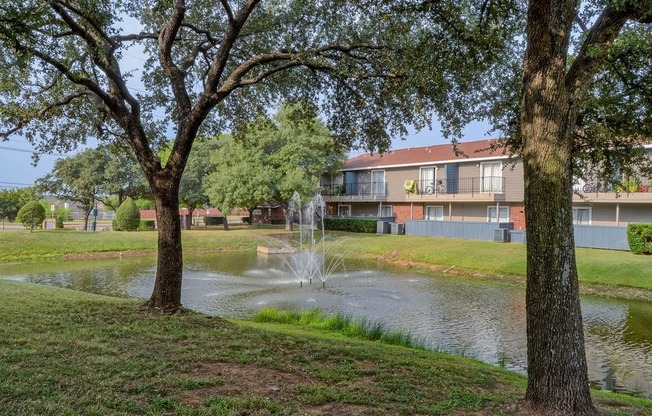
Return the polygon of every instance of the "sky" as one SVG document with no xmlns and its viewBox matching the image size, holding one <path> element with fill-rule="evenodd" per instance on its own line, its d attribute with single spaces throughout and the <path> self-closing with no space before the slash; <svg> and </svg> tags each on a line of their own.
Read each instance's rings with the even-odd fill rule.
<svg viewBox="0 0 652 416">
<path fill-rule="evenodd" d="M 34 165 L 32 159 L 33 147 L 25 140 L 16 135 L 5 141 L 0 141 L 0 189 L 15 188 L 20 188 L 33 185 L 35 180 L 50 173 L 56 160 L 67 156 L 58 154 L 54 155 L 43 153 L 38 164 Z M 411 147 L 444 144 L 450 142 L 442 136 L 437 123 L 433 123 L 433 130 L 426 130 L 417 132 L 412 129 L 405 140 L 397 139 L 393 141 L 392 150 Z M 489 137 L 487 133 L 489 126 L 485 123 L 478 122 L 470 124 L 465 130 L 462 141 L 477 140 Z M 362 153 L 353 151 L 351 155 Z M 67 154 L 72 156 L 75 152 Z"/>
</svg>

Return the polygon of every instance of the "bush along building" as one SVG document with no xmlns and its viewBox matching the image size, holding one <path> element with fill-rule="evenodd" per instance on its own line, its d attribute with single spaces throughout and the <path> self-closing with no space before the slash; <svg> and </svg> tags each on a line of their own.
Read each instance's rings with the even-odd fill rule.
<svg viewBox="0 0 652 416">
<path fill-rule="evenodd" d="M 390 218 L 394 223 L 405 223 L 405 233 L 465 238 L 525 241 L 524 189 L 523 166 L 518 156 L 508 155 L 495 139 L 459 143 L 455 149 L 451 144 L 399 149 L 382 154 L 363 154 L 349 159 L 335 176 L 321 178 L 322 193 L 329 215 L 336 217 Z M 629 223 L 652 223 L 652 178 L 623 178 L 622 186 L 607 188 L 592 180 L 576 180 L 573 214 L 578 245 L 586 240 L 609 240 L 604 248 L 628 249 L 625 229 Z M 647 150 L 652 158 L 652 146 L 647 146 Z M 585 238 L 581 232 L 589 232 Z"/>
</svg>

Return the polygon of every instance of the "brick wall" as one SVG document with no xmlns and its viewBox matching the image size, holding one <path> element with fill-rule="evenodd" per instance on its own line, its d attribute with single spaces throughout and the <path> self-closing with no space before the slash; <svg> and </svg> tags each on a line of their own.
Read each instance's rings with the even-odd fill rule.
<svg viewBox="0 0 652 416">
<path fill-rule="evenodd" d="M 411 219 L 420 220 L 424 219 L 424 204 L 416 204 L 412 205 L 409 203 L 393 203 L 392 206 L 393 212 L 396 218 L 395 221 L 401 223 Z"/>
<path fill-rule="evenodd" d="M 514 222 L 514 230 L 520 230 L 525 229 L 525 218 L 524 207 L 523 203 L 512 203 L 510 206 L 510 222 Z"/>
</svg>

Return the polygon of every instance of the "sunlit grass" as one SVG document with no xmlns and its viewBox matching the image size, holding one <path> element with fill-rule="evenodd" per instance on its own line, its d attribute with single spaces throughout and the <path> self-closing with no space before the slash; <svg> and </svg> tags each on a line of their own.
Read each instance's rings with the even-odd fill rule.
<svg viewBox="0 0 652 416">
<path fill-rule="evenodd" d="M 0 262 L 7 262 L 62 258 L 67 255 L 83 255 L 89 253 L 113 253 L 144 252 L 155 254 L 157 247 L 157 231 L 126 232 L 108 231 L 93 232 L 48 230 L 31 233 L 27 231 L 10 231 L 0 232 Z M 276 230 L 245 229 L 226 231 L 219 229 L 209 230 L 191 230 L 182 232 L 182 242 L 184 250 L 238 250 L 253 249 L 264 240 L 264 236 L 274 233 L 280 233 L 284 231 Z"/>
</svg>

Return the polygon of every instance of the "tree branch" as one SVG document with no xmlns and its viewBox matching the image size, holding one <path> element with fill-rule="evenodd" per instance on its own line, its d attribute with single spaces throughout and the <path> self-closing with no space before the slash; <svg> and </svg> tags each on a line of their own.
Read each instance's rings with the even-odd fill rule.
<svg viewBox="0 0 652 416">
<path fill-rule="evenodd" d="M 289 62 L 270 69 L 263 73 L 255 77 L 243 80 L 237 83 L 237 85 L 233 88 L 237 88 L 246 86 L 256 84 L 276 73 L 292 68 L 296 67 L 303 66 L 303 64 L 299 62 Z M 220 91 L 217 92 L 220 94 Z"/>
<path fill-rule="evenodd" d="M 112 39 L 117 42 L 124 42 L 144 40 L 148 39 L 151 40 L 158 40 L 159 34 L 155 33 L 141 33 L 137 34 L 120 35 L 112 37 Z"/>
<path fill-rule="evenodd" d="M 95 31 L 100 34 L 103 39 L 107 40 L 112 49 L 111 53 L 119 46 L 114 42 L 91 17 L 88 16 L 78 9 L 74 7 L 68 2 L 52 1 L 51 4 L 54 5 L 55 3 L 61 7 L 64 7 L 83 19 L 90 24 Z"/>
<path fill-rule="evenodd" d="M 220 0 L 223 7 L 227 15 L 230 24 L 234 22 L 234 18 L 232 10 L 227 0 Z"/>
<path fill-rule="evenodd" d="M 229 5 L 226 0 L 221 0 L 229 18 L 229 24 L 226 31 L 219 48 L 214 58 L 210 69 L 207 74 L 204 92 L 206 96 L 210 96 L 215 93 L 222 75 L 232 48 L 241 30 L 249 16 L 260 0 L 247 0 L 234 18 Z"/>
<path fill-rule="evenodd" d="M 69 104 L 73 101 L 80 98 L 90 96 L 94 96 L 93 92 L 89 90 L 83 90 L 71 94 L 58 101 L 42 107 L 36 114 L 37 117 L 42 117 L 52 110 L 56 108 L 65 106 Z M 6 138 L 13 134 L 18 132 L 28 124 L 31 119 L 19 121 L 16 126 L 4 132 L 0 131 L 0 137 Z"/>
<path fill-rule="evenodd" d="M 185 84 L 185 74 L 173 61 L 171 54 L 173 46 L 182 24 L 185 17 L 186 6 L 184 0 L 174 0 L 174 10 L 169 20 L 161 30 L 158 37 L 158 54 L 160 63 L 163 70 L 171 83 L 173 93 L 177 102 L 179 122 L 181 126 L 186 119 L 192 108 L 190 100 Z"/>
<path fill-rule="evenodd" d="M 123 100 L 129 103 L 132 111 L 131 116 L 139 119 L 140 115 L 140 105 L 131 94 L 127 88 L 117 62 L 113 54 L 117 45 L 115 42 L 108 38 L 104 31 L 98 30 L 99 40 L 91 33 L 73 19 L 59 3 L 55 1 L 50 1 L 50 7 L 61 17 L 64 22 L 73 32 L 84 40 L 90 47 L 92 54 L 92 60 L 106 75 L 109 81 L 112 94 L 100 94 L 99 84 L 95 84 L 97 90 L 96 94 L 102 99 L 109 108 L 112 108 L 116 115 L 121 114 L 124 116 L 128 113 L 124 107 L 120 104 L 119 100 Z M 96 26 L 88 19 L 79 14 L 94 27 Z M 89 88 L 88 84 L 80 84 Z M 109 99 L 112 95 L 114 99 Z M 76 83 L 80 83 L 70 79 Z M 101 44 L 105 42 L 108 44 Z"/>
<path fill-rule="evenodd" d="M 616 37 L 627 20 L 640 18 L 652 11 L 652 5 L 646 10 L 642 7 L 635 7 L 630 5 L 618 9 L 612 5 L 607 6 L 592 27 L 582 45 L 577 57 L 573 62 L 565 78 L 565 84 L 569 95 L 579 102 L 587 91 L 595 74 L 604 60 L 611 44 Z"/>
</svg>

